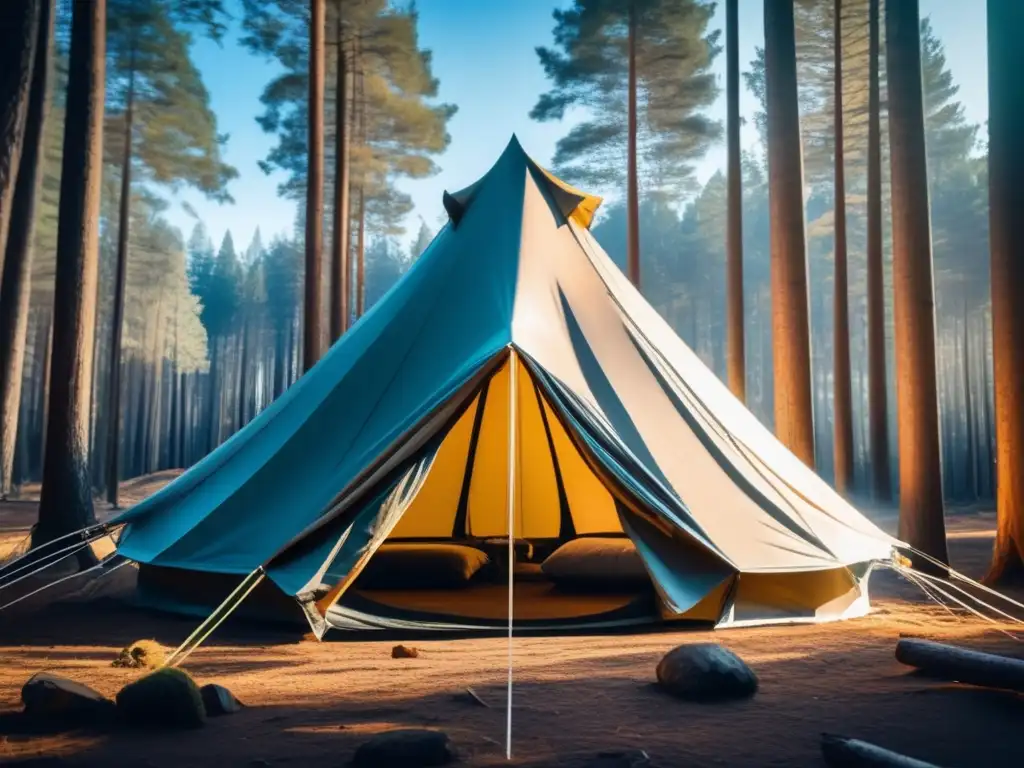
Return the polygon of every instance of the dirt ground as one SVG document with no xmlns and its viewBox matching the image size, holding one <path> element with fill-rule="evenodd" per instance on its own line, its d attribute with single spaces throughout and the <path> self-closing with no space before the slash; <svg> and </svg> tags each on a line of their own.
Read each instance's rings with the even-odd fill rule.
<svg viewBox="0 0 1024 768">
<path fill-rule="evenodd" d="M 1019 766 L 1024 697 L 932 681 L 911 674 L 893 659 L 894 642 L 903 634 L 951 641 L 1024 658 L 1024 646 L 977 619 L 957 617 L 927 600 L 896 576 L 883 571 L 872 576 L 873 611 L 869 617 L 837 624 L 718 631 L 516 638 L 514 642 L 513 766 L 580 766 L 584 757 L 607 750 L 646 750 L 655 766 L 818 766 L 821 732 L 847 734 L 950 768 Z M 400 727 L 428 727 L 448 732 L 467 766 L 504 765 L 507 639 L 339 638 L 322 644 L 299 636 L 300 632 L 237 623 L 224 626 L 183 665 L 200 682 L 226 684 L 248 707 L 237 715 L 211 720 L 203 730 L 185 733 L 20 733 L 14 718 L 0 714 L 0 764 L 45 756 L 59 758 L 38 765 L 143 767 L 346 765 L 354 749 L 372 733 Z M 19 709 L 20 686 L 37 670 L 49 669 L 112 695 L 140 673 L 109 666 L 120 648 L 142 637 L 175 647 L 196 627 L 197 620 L 134 610 L 116 599 L 131 584 L 130 568 L 102 591 L 11 617 L 0 615 L 0 712 Z M 760 691 L 753 700 L 719 705 L 690 704 L 667 698 L 651 685 L 659 656 L 677 644 L 715 640 L 740 654 L 760 676 Z M 950 546 L 955 566 L 977 578 L 984 571 L 991 549 L 994 520 L 990 511 L 960 510 L 949 515 Z M 0 506 L 0 542 L 23 536 L 35 510 L 27 504 Z M 389 658 L 392 645 L 400 639 L 422 651 L 418 659 Z M 465 694 L 469 686 L 488 706 Z M 138 483 L 148 493 L 158 482 Z"/>
</svg>

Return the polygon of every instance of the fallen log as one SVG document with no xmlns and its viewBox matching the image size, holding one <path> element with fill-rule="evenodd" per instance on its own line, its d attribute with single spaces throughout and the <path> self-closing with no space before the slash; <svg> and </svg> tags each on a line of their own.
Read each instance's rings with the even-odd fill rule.
<svg viewBox="0 0 1024 768">
<path fill-rule="evenodd" d="M 826 764 L 832 768 L 939 768 L 933 764 L 893 752 L 864 741 L 831 734 L 823 734 L 821 745 L 822 754 Z"/>
<path fill-rule="evenodd" d="M 1024 660 L 1015 659 L 926 640 L 914 639 L 902 639 L 897 642 L 895 656 L 899 662 L 915 668 L 932 677 L 980 686 L 1024 692 Z"/>
</svg>

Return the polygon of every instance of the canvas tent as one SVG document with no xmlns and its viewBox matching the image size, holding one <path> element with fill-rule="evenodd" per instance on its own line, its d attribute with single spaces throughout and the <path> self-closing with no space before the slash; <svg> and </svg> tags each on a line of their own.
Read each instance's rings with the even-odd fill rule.
<svg viewBox="0 0 1024 768">
<path fill-rule="evenodd" d="M 689 620 L 719 625 L 840 619 L 867 610 L 867 579 L 873 564 L 891 559 L 896 542 L 851 507 L 777 441 L 726 389 L 623 276 L 588 231 L 599 200 L 573 189 L 534 164 L 514 138 L 492 168 L 474 185 L 443 198 L 450 221 L 406 275 L 306 375 L 246 427 L 180 478 L 120 517 L 119 553 L 145 567 L 242 581 L 239 598 L 262 577 L 298 601 L 318 634 L 330 627 L 394 627 L 478 629 L 499 626 L 508 618 L 507 589 L 498 580 L 458 589 L 427 589 L 417 582 L 373 591 L 360 586 L 375 558 L 400 556 L 403 548 L 461 546 L 486 550 L 489 560 L 505 560 L 515 580 L 513 616 L 522 627 L 606 626 L 639 622 Z M 557 589 L 534 565 L 567 541 L 616 540 L 642 561 L 647 587 L 585 593 Z M 429 583 L 430 562 L 419 561 L 420 574 Z"/>
</svg>

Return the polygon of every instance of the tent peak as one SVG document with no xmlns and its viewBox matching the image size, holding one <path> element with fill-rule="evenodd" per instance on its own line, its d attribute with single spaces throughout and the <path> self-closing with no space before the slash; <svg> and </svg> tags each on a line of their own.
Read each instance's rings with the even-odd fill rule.
<svg viewBox="0 0 1024 768">
<path fill-rule="evenodd" d="M 488 172 L 474 183 L 454 193 L 444 191 L 442 201 L 451 222 L 455 228 L 471 205 L 479 190 L 496 168 L 512 163 L 521 163 L 524 169 L 529 170 L 538 184 L 544 185 L 562 214 L 569 220 L 573 220 L 581 227 L 589 229 L 597 209 L 603 201 L 601 197 L 584 192 L 563 181 L 541 166 L 527 154 L 514 132 L 508 143 L 498 159 Z"/>
</svg>

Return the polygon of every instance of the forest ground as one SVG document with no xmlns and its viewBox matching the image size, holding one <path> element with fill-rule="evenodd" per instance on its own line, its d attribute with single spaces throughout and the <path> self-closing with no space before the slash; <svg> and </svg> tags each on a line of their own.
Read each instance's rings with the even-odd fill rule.
<svg viewBox="0 0 1024 768">
<path fill-rule="evenodd" d="M 955 617 L 892 574 L 883 571 L 872 576 L 873 613 L 862 619 L 826 625 L 620 635 L 515 638 L 513 766 L 584 766 L 586 756 L 609 750 L 645 750 L 658 766 L 822 766 L 818 744 L 822 731 L 853 736 L 951 768 L 1020 766 L 1019 737 L 1024 697 L 923 679 L 896 662 L 892 652 L 900 634 L 940 639 L 1024 658 L 1024 646 L 978 620 Z M 0 763 L 49 756 L 48 766 L 274 766 L 345 765 L 356 746 L 375 732 L 400 727 L 440 728 L 449 734 L 468 766 L 504 765 L 506 646 L 504 638 L 414 640 L 421 657 L 394 661 L 389 654 L 395 640 L 315 642 L 291 631 L 235 622 L 221 629 L 183 665 L 201 683 L 222 682 L 249 706 L 239 714 L 210 721 L 203 730 L 184 733 L 19 733 L 9 712 L 20 707 L 20 686 L 36 671 L 47 669 L 90 685 L 110 696 L 140 673 L 109 666 L 119 649 L 135 639 L 152 638 L 174 648 L 196 627 L 197 620 L 136 610 L 116 599 L 132 588 L 134 569 L 124 567 L 103 586 L 0 619 Z M 689 704 L 666 698 L 651 685 L 659 656 L 678 643 L 718 641 L 741 655 L 760 677 L 760 692 L 750 701 L 720 705 Z M 953 565 L 975 577 L 982 575 L 991 551 L 995 515 L 984 509 L 955 509 L 947 516 Z M 0 549 L 24 537 L 36 511 L 30 501 L 0 505 Z M 126 483 L 126 503 L 154 491 L 171 473 Z M 893 512 L 875 512 L 877 521 L 892 530 Z M 469 686 L 490 706 L 482 706 L 465 693 Z"/>
</svg>

